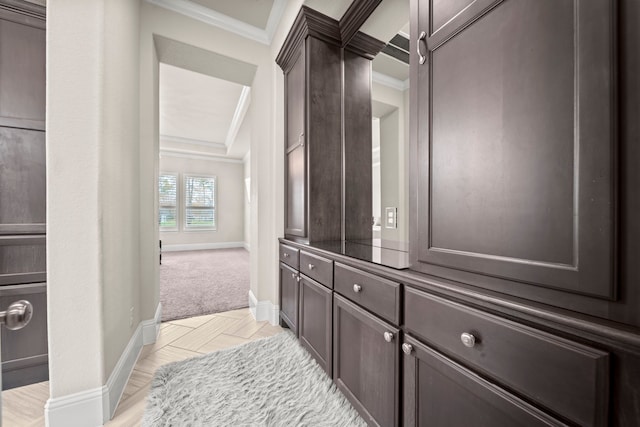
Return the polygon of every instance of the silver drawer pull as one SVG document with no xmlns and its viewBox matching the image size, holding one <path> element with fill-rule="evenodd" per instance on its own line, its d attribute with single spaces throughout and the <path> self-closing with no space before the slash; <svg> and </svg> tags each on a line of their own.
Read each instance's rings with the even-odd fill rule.
<svg viewBox="0 0 640 427">
<path fill-rule="evenodd" d="M 299 275 L 297 276 L 296 277 L 296 281 L 299 282 L 300 282 L 301 278 Z"/>
<path fill-rule="evenodd" d="M 290 255 L 289 254 L 285 252 L 284 254 L 284 258 L 289 258 Z"/>
<path fill-rule="evenodd" d="M 309 269 L 312 270 L 315 268 L 315 265 L 311 264 L 308 264 Z"/>
<path fill-rule="evenodd" d="M 4 325 L 8 330 L 18 330 L 23 328 L 29 323 L 32 318 L 33 312 L 33 306 L 29 301 L 23 300 L 14 302 L 4 311 L 0 312 L 0 325 Z"/>
<path fill-rule="evenodd" d="M 386 342 L 391 342 L 393 340 L 394 336 L 394 334 L 390 332 L 387 331 L 386 333 L 385 331 L 383 335 Z"/>
<path fill-rule="evenodd" d="M 290 274 L 293 276 L 291 277 L 295 279 L 296 278 L 296 274 L 294 273 Z"/>
<path fill-rule="evenodd" d="M 461 340 L 464 346 L 469 347 L 467 348 L 472 348 L 474 347 L 476 342 L 476 338 L 471 334 L 466 332 L 461 334 Z"/>
<path fill-rule="evenodd" d="M 408 344 L 409 343 L 405 343 L 402 345 L 402 349 L 403 351 L 406 355 L 410 355 L 412 353 L 413 349 L 412 345 Z"/>
<path fill-rule="evenodd" d="M 353 287 L 353 291 L 356 293 L 360 293 L 362 290 L 362 286 L 358 284 L 354 284 Z"/>
</svg>

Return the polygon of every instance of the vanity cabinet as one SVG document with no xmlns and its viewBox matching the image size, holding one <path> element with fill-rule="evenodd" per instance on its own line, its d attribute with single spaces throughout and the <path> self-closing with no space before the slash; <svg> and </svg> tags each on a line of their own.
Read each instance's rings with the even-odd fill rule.
<svg viewBox="0 0 640 427">
<path fill-rule="evenodd" d="M 400 348 L 399 329 L 384 321 L 339 295 L 334 293 L 333 335 L 334 347 L 334 373 L 333 378 L 338 387 L 350 401 L 369 425 L 376 426 L 399 426 Z"/>
<path fill-rule="evenodd" d="M 332 375 L 332 293 L 331 289 L 301 274 L 299 294 L 300 311 L 299 312 L 299 339 L 302 346 L 306 348 L 328 375 Z"/>
</svg>

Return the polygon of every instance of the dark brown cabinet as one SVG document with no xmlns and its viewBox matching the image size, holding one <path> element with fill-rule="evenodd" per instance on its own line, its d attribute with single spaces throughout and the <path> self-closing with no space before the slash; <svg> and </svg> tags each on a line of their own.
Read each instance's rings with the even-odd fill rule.
<svg viewBox="0 0 640 427">
<path fill-rule="evenodd" d="M 280 286 L 280 317 L 292 331 L 293 333 L 297 335 L 298 329 L 298 313 L 299 307 L 298 303 L 299 299 L 299 283 L 300 277 L 298 271 L 280 262 L 280 276 L 279 280 Z"/>
<path fill-rule="evenodd" d="M 24 329 L 13 331 L 2 329 L 2 387 L 7 389 L 46 380 L 48 376 L 46 291 L 46 197 L 45 138 L 46 28 L 44 7 L 24 2 L 0 0 L 0 310 L 5 310 L 9 304 L 21 299 L 31 301 L 34 310 L 31 322 Z"/>
<path fill-rule="evenodd" d="M 403 345 L 403 402 L 404 406 L 403 423 L 404 427 L 425 426 L 444 426 L 461 427 L 465 426 L 484 427 L 506 427 L 561 426 L 565 424 L 489 382 L 450 359 L 410 337 L 405 337 Z"/>
<path fill-rule="evenodd" d="M 299 294 L 299 303 L 300 307 L 299 316 L 299 327 L 298 325 L 300 343 L 304 346 L 326 372 L 330 377 L 332 373 L 332 290 L 311 279 L 301 275 Z"/>
<path fill-rule="evenodd" d="M 285 236 L 311 242 L 340 239 L 341 230 L 341 52 L 337 22 L 313 10 L 303 6 L 295 22 L 292 30 L 276 60 L 284 71 L 286 108 L 285 127 Z M 326 34 L 324 30 L 333 26 L 333 30 Z"/>
<path fill-rule="evenodd" d="M 370 425 L 389 426 L 399 425 L 399 387 L 400 383 L 399 348 L 399 329 L 379 319 L 341 296 L 334 294 L 333 324 L 334 372 L 333 378 L 337 385 L 363 417 Z"/>
<path fill-rule="evenodd" d="M 414 46 L 424 57 L 424 63 L 412 61 L 413 153 L 413 197 L 412 267 L 422 272 L 488 287 L 512 294 L 534 294 L 539 287 L 612 300 L 618 297 L 614 260 L 616 208 L 615 69 L 615 1 L 532 1 L 525 0 L 432 2 L 415 0 L 412 26 Z M 555 302 L 550 293 L 545 302 Z"/>
</svg>

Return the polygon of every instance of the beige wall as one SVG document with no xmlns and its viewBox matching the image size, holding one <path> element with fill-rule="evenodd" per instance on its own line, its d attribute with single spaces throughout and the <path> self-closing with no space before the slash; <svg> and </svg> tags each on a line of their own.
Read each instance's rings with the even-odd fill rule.
<svg viewBox="0 0 640 427">
<path fill-rule="evenodd" d="M 138 113 L 138 36 L 139 2 L 124 0 L 77 0 L 50 4 L 47 13 L 47 228 L 49 360 L 51 399 L 103 386 L 124 350 L 140 320 L 139 260 Z M 133 319 L 131 323 L 130 311 L 133 307 Z"/>
<path fill-rule="evenodd" d="M 179 214 L 179 231 L 160 232 L 164 250 L 172 250 L 171 245 L 183 245 L 182 249 L 187 249 L 188 245 L 199 244 L 211 244 L 234 243 L 241 244 L 244 240 L 244 165 L 240 162 L 217 161 L 199 158 L 187 158 L 161 154 L 160 161 L 160 172 L 168 172 L 179 173 L 182 177 L 186 174 L 198 174 L 217 177 L 217 190 L 216 199 L 217 231 L 183 231 L 182 224 L 184 220 L 181 208 Z M 183 178 L 180 179 L 179 198 L 183 197 Z"/>
</svg>

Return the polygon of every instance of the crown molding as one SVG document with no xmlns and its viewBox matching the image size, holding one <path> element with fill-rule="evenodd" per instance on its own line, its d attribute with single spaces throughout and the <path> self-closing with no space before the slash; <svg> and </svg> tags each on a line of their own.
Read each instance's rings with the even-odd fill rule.
<svg viewBox="0 0 640 427">
<path fill-rule="evenodd" d="M 377 39 L 362 32 L 358 31 L 350 40 L 350 41 L 344 48 L 358 55 L 371 60 L 387 45 L 385 43 Z"/>
<path fill-rule="evenodd" d="M 243 86 L 232 120 L 231 124 L 227 133 L 226 139 L 224 144 L 228 150 L 234 143 L 239 130 L 243 122 L 250 103 L 250 87 L 246 86 Z"/>
<path fill-rule="evenodd" d="M 208 141 L 186 138 L 176 136 L 166 135 L 160 135 L 160 140 L 169 141 L 167 142 L 183 143 L 204 146 L 211 148 L 220 149 L 226 150 L 226 146 L 225 143 Z"/>
<path fill-rule="evenodd" d="M 409 79 L 403 80 L 398 79 L 376 71 L 372 71 L 372 81 L 387 87 L 400 91 L 406 91 L 409 87 Z"/>
<path fill-rule="evenodd" d="M 206 7 L 186 0 L 145 0 L 149 3 L 200 21 L 255 41 L 265 45 L 270 45 L 273 37 L 286 6 L 287 0 L 275 0 L 267 22 L 266 29 L 259 28 Z"/>
<path fill-rule="evenodd" d="M 307 36 L 311 36 L 337 46 L 341 46 L 341 39 L 339 25 L 338 21 L 304 5 L 303 4 L 276 58 L 276 62 L 286 74 L 293 65 L 299 53 L 299 47 Z"/>
<path fill-rule="evenodd" d="M 382 1 L 383 0 L 354 0 L 349 7 L 340 20 L 339 25 L 342 44 L 342 47 L 346 47 L 356 35 L 359 29 L 365 22 Z"/>
<path fill-rule="evenodd" d="M 222 155 L 211 154 L 187 150 L 169 149 L 160 149 L 160 157 L 172 157 L 189 159 L 214 161 L 218 162 L 229 163 L 242 164 L 243 160 L 241 159 L 233 158 Z"/>
</svg>

